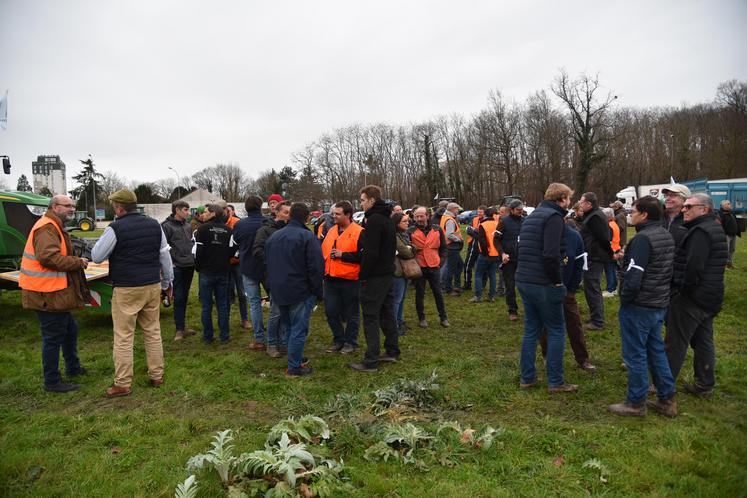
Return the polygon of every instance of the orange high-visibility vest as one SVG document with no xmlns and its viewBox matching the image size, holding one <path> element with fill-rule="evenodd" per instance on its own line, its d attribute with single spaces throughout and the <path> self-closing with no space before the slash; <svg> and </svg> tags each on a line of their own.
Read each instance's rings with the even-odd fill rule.
<svg viewBox="0 0 747 498">
<path fill-rule="evenodd" d="M 440 227 L 446 236 L 446 229 L 445 227 L 448 220 L 453 220 L 456 225 L 456 230 L 455 228 L 454 234 L 461 240 L 463 236 L 458 220 L 454 217 L 446 215 L 443 215 L 440 222 Z M 446 242 L 447 246 L 453 242 L 446 238 Z"/>
<path fill-rule="evenodd" d="M 52 224 L 58 232 L 61 241 L 60 250 L 62 256 L 66 256 L 68 252 L 64 237 L 58 225 L 50 218 L 46 216 L 42 216 L 35 224 L 32 228 L 26 243 L 22 257 L 19 278 L 19 286 L 23 289 L 38 292 L 52 292 L 61 290 L 67 288 L 68 284 L 67 273 L 58 271 L 44 267 L 36 258 L 34 244 L 34 236 L 36 231 L 48 224 Z"/>
<path fill-rule="evenodd" d="M 608 222 L 610 228 L 612 233 L 611 246 L 614 252 L 617 252 L 621 250 L 620 241 L 620 231 L 619 227 L 616 222 L 613 220 Z"/>
<path fill-rule="evenodd" d="M 239 220 L 241 219 L 235 216 L 232 216 L 226 220 L 226 225 L 233 230 L 234 227 Z M 233 265 L 239 264 L 240 262 L 239 258 L 232 256 L 230 259 L 230 264 Z"/>
<path fill-rule="evenodd" d="M 326 221 L 322 221 L 318 226 L 317 228 L 317 232 L 316 234 L 318 239 L 322 239 L 323 231 Z"/>
<path fill-rule="evenodd" d="M 471 223 L 471 227 L 476 230 L 478 229 L 479 223 L 481 218 L 475 215 L 472 219 Z M 473 240 L 473 237 L 468 235 L 467 242 L 469 244 L 471 244 Z"/>
<path fill-rule="evenodd" d="M 485 232 L 488 246 L 488 252 L 487 256 L 495 257 L 500 255 L 493 242 L 493 233 L 497 230 L 498 224 L 495 220 L 486 220 L 481 223 L 482 228 Z"/>
<path fill-rule="evenodd" d="M 420 266 L 426 268 L 438 268 L 440 265 L 440 257 L 438 251 L 440 244 L 440 232 L 432 227 L 427 236 L 419 229 L 415 229 L 410 236 L 414 247 L 418 249 L 416 253 L 416 258 Z"/>
<path fill-rule="evenodd" d="M 337 225 L 333 226 L 328 232 L 322 243 L 322 251 L 325 261 L 325 275 L 332 277 L 350 280 L 358 280 L 360 271 L 360 263 L 345 262 L 340 258 L 331 259 L 331 249 L 336 248 L 343 252 L 356 252 L 358 249 L 358 242 L 363 228 L 356 223 L 351 223 L 340 235 Z"/>
</svg>

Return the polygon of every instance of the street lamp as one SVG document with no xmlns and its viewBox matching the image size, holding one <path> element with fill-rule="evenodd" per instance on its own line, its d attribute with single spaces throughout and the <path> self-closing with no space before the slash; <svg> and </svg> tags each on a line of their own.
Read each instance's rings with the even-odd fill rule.
<svg viewBox="0 0 747 498">
<path fill-rule="evenodd" d="M 174 167 L 168 165 L 168 169 L 172 170 L 175 174 L 177 179 L 177 195 L 180 199 L 181 197 L 180 176 L 178 172 Z"/>
</svg>

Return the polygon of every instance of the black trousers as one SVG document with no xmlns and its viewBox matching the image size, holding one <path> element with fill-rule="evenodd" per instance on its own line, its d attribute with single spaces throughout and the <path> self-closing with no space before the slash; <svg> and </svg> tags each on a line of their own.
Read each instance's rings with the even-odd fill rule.
<svg viewBox="0 0 747 498">
<path fill-rule="evenodd" d="M 471 288 L 472 285 L 473 271 L 477 261 L 478 251 L 478 244 L 476 239 L 472 239 L 474 240 L 468 244 L 466 260 L 464 262 L 464 290 Z"/>
<path fill-rule="evenodd" d="M 423 276 L 415 281 L 416 299 L 416 309 L 419 321 L 425 319 L 424 301 L 425 289 L 426 280 L 432 291 L 438 312 L 441 320 L 446 320 L 447 318 L 441 287 L 440 272 L 440 268 L 427 268 L 421 267 Z"/>
<path fill-rule="evenodd" d="M 665 349 L 673 377 L 676 381 L 686 358 L 689 347 L 693 347 L 694 353 L 693 363 L 695 383 L 697 387 L 707 390 L 713 388 L 715 384 L 715 347 L 713 337 L 713 319 L 715 314 L 701 308 L 690 299 L 682 295 L 677 295 L 671 301 L 668 314 L 665 342 Z"/>
<path fill-rule="evenodd" d="M 514 260 L 509 260 L 509 262 L 502 265 L 501 272 L 505 286 L 505 298 L 509 314 L 518 314 L 518 307 L 515 286 L 515 275 L 517 267 L 517 262 Z"/>
<path fill-rule="evenodd" d="M 394 312 L 394 275 L 369 277 L 366 281 L 360 281 L 360 299 L 363 318 L 364 333 L 366 341 L 366 351 L 364 356 L 363 363 L 370 366 L 377 366 L 380 354 L 380 328 L 384 334 L 384 348 L 388 356 L 399 357 L 400 353 L 398 342 L 399 335 Z"/>
<path fill-rule="evenodd" d="M 590 316 L 590 322 L 597 326 L 604 327 L 605 321 L 604 302 L 601 287 L 601 277 L 604 270 L 605 263 L 591 260 L 588 263 L 588 269 L 584 274 L 583 279 L 584 293 L 589 308 Z"/>
</svg>

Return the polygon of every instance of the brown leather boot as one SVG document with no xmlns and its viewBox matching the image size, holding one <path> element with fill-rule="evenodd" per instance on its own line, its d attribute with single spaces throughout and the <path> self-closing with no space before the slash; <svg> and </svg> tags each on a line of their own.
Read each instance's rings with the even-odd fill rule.
<svg viewBox="0 0 747 498">
<path fill-rule="evenodd" d="M 131 394 L 131 387 L 126 387 L 114 385 L 107 389 L 106 394 L 109 397 L 120 397 L 127 396 Z"/>
</svg>

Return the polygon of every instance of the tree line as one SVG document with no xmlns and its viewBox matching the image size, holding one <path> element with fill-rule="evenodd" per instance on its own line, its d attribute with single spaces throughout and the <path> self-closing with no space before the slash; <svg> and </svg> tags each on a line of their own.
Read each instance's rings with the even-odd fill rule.
<svg viewBox="0 0 747 498">
<path fill-rule="evenodd" d="M 565 182 L 577 192 L 594 191 L 607 202 L 624 186 L 668 182 L 671 176 L 680 181 L 703 177 L 714 179 L 747 176 L 747 82 L 732 80 L 719 84 L 712 102 L 674 107 L 637 108 L 623 105 L 613 91 L 604 88 L 597 75 L 582 74 L 574 78 L 562 70 L 547 89 L 540 89 L 522 101 L 511 100 L 497 90 L 489 92 L 485 107 L 470 117 L 454 113 L 413 124 L 352 124 L 327 132 L 298 150 L 282 168 L 267 170 L 252 178 L 238 164 L 217 164 L 181 178 L 179 186 L 173 177 L 147 183 L 127 181 L 110 172 L 98 179 L 92 165 L 87 164 L 75 193 L 86 190 L 86 182 L 97 181 L 96 200 L 104 201 L 109 193 L 126 186 L 134 189 L 141 203 L 169 202 L 196 188 L 203 188 L 229 201 L 240 201 L 250 194 L 266 196 L 276 192 L 319 208 L 326 202 L 344 199 L 356 201 L 360 187 L 368 183 L 382 186 L 387 197 L 407 206 L 416 204 L 432 205 L 435 197 L 452 197 L 465 207 L 499 203 L 506 195 L 521 195 L 530 206 L 539 203 L 549 182 Z"/>
</svg>

